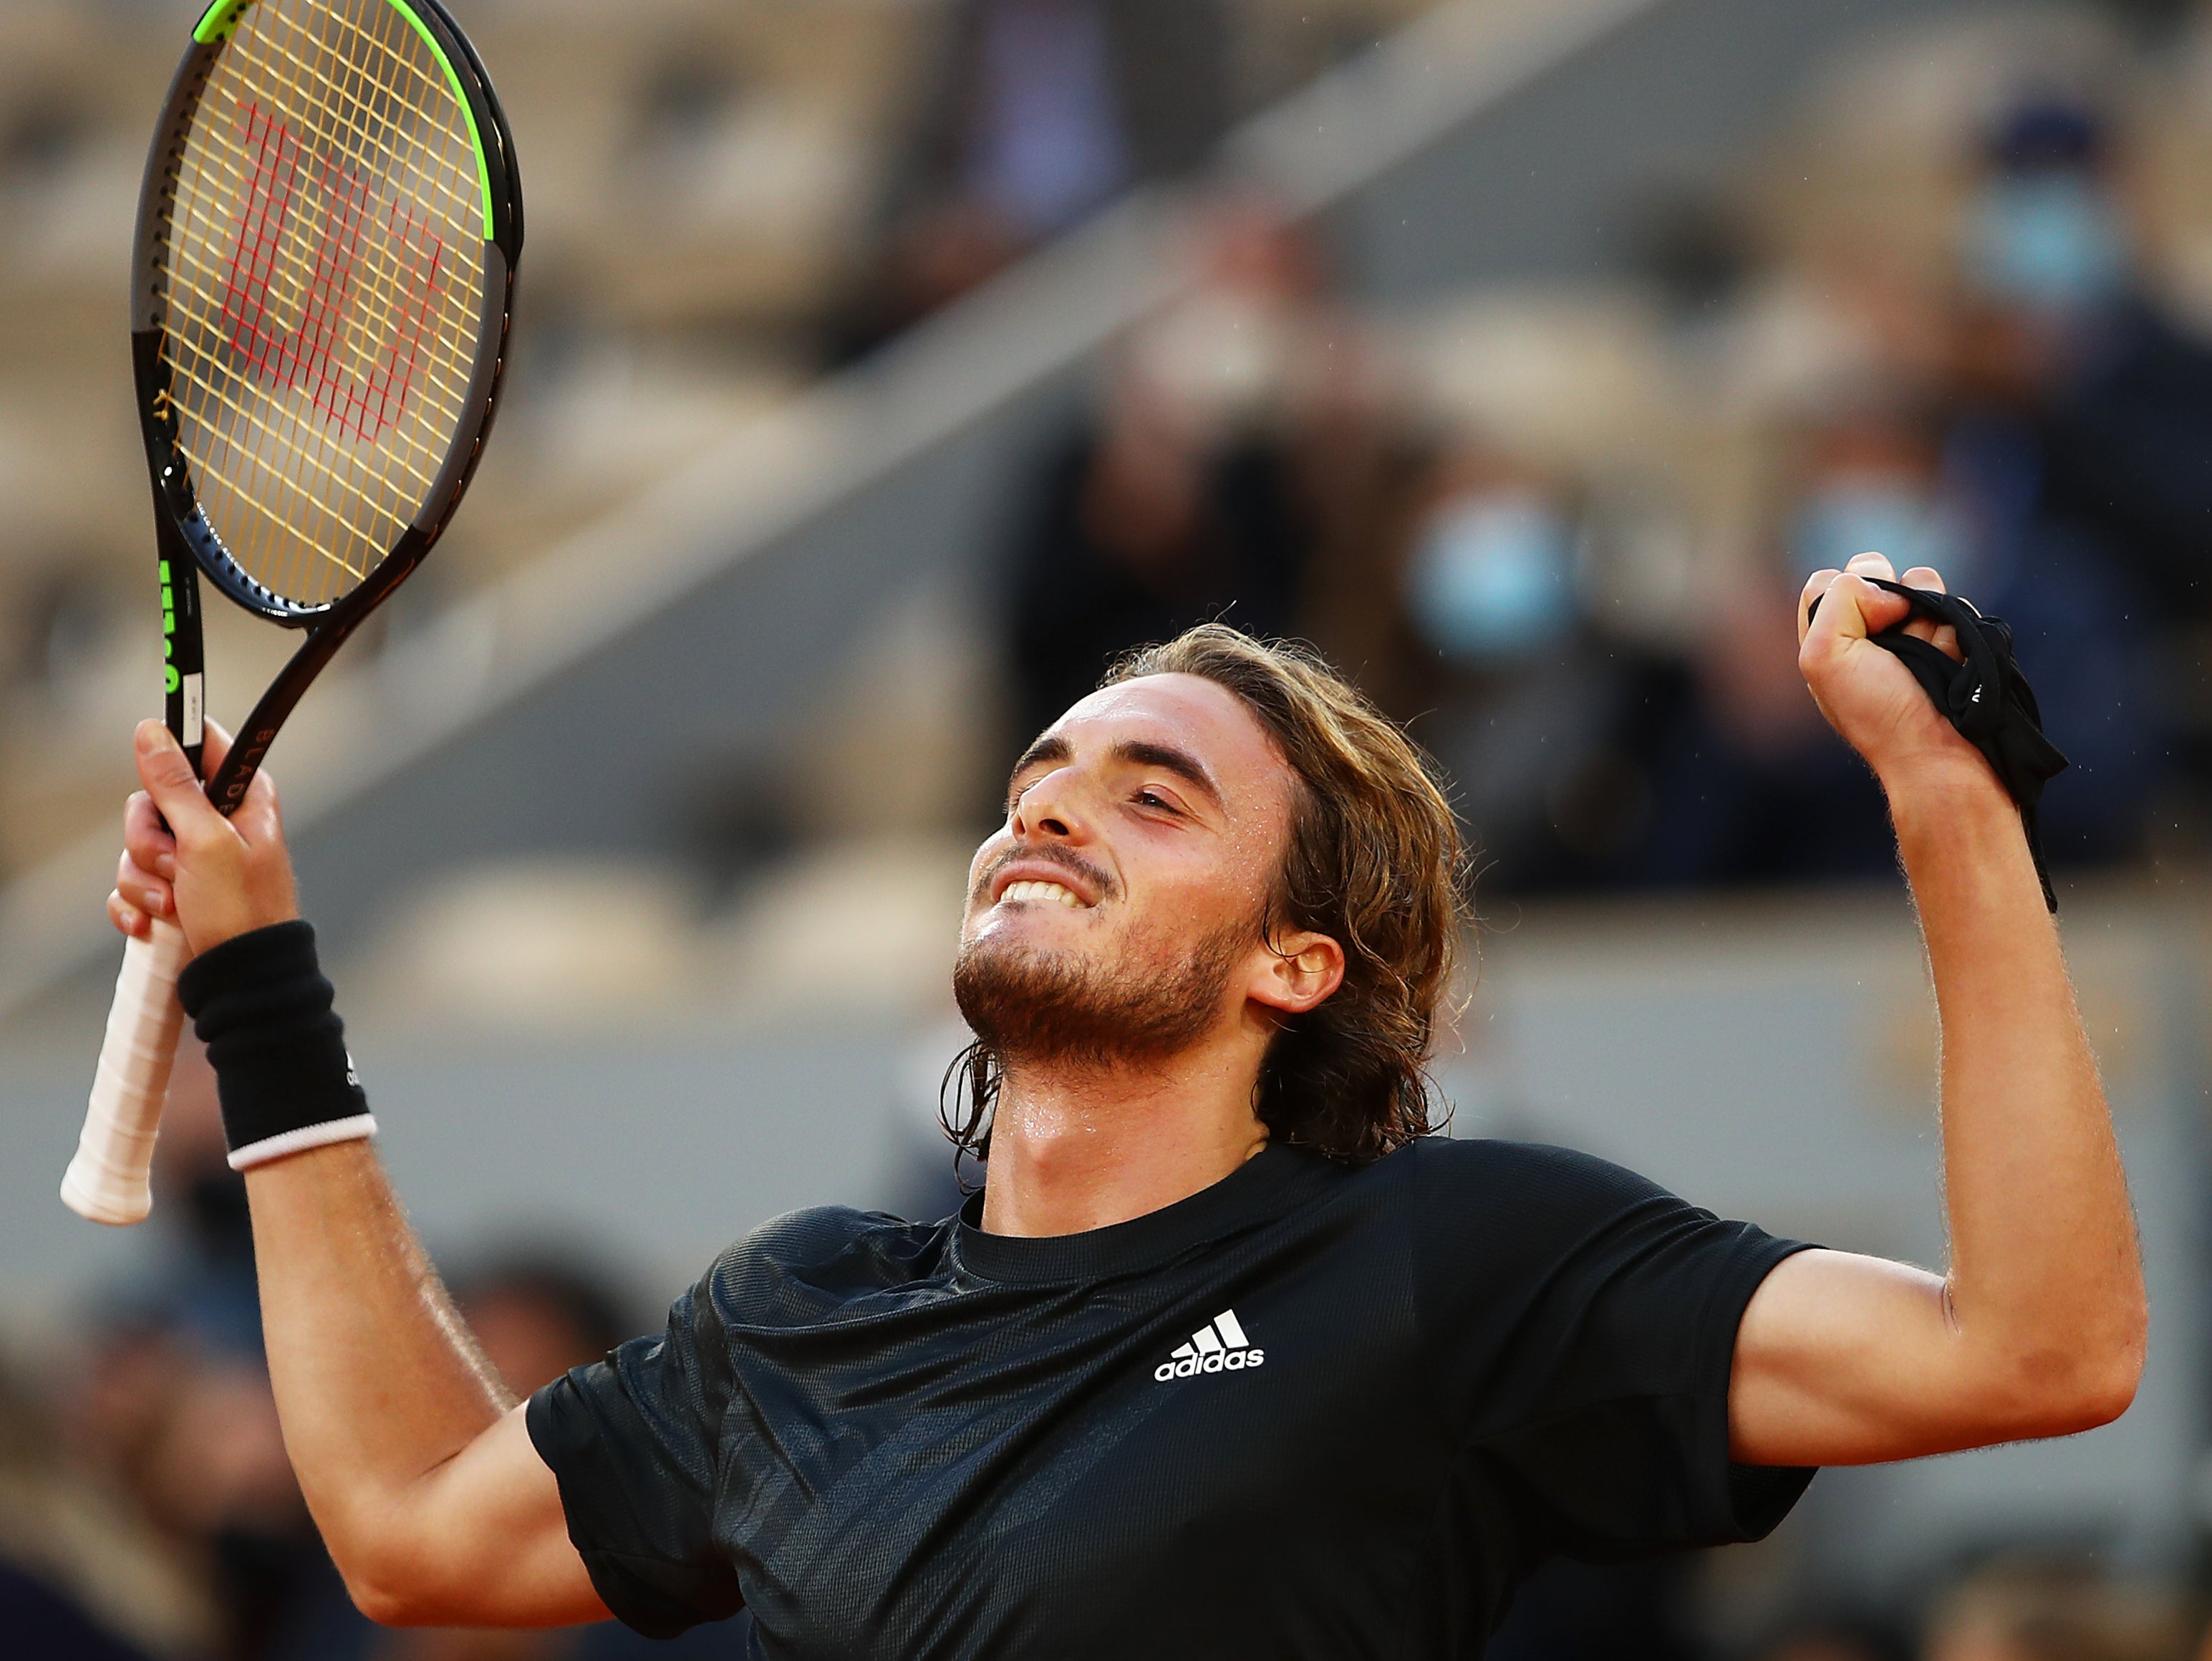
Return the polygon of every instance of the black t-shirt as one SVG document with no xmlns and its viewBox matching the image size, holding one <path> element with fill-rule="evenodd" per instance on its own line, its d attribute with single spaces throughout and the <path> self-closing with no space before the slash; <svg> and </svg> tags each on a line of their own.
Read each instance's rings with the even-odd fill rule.
<svg viewBox="0 0 2212 1661">
<path fill-rule="evenodd" d="M 981 1232 L 976 1208 L 935 1226 L 838 1208 L 794 1213 L 740 1240 L 672 1311 L 665 1335 L 637 1340 L 538 1392 L 527 1411 L 532 1440 L 557 1476 L 571 1535 L 608 1607 L 640 1630 L 661 1635 L 750 1606 L 760 1652 L 795 1661 L 937 1658 L 1475 1657 L 1522 1574 L 1554 1552 L 1599 1558 L 1761 1536 L 1789 1511 L 1812 1473 L 1730 1463 L 1726 1396 L 1739 1317 L 1763 1275 L 1798 1246 L 1695 1208 L 1615 1165 L 1547 1147 L 1429 1139 L 1358 1171 L 1272 1147 L 1206 1190 L 1129 1222 L 1078 1235 L 1030 1239 Z"/>
</svg>

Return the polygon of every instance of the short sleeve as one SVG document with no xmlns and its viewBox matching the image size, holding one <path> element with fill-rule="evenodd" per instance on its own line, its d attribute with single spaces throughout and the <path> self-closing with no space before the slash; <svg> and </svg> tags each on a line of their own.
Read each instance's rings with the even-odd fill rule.
<svg viewBox="0 0 2212 1661">
<path fill-rule="evenodd" d="M 651 1637 L 672 1637 L 692 1626 L 731 1616 L 743 1603 L 734 1571 L 715 1548 L 712 1531 L 720 1422 L 730 1392 L 727 1358 L 708 1283 L 703 1281 L 673 1305 L 665 1333 L 626 1342 L 603 1361 L 576 1368 L 532 1395 L 526 1413 L 533 1445 L 556 1476 L 570 1535 L 604 1603 L 626 1624 Z"/>
<path fill-rule="evenodd" d="M 1728 1394 L 1738 1324 L 1753 1293 L 1777 1263 L 1805 1246 L 1695 1208 L 1637 1175 L 1591 1157 L 1534 1145 L 1435 1141 L 1425 1144 L 1417 1177 L 1417 1302 L 1439 1412 L 1461 1451 L 1462 1476 L 1493 1480 L 1517 1502 L 1532 1558 L 1556 1551 L 1598 1559 L 1760 1538 L 1783 1519 L 1811 1481 L 1811 1469 L 1741 1466 L 1729 1458 Z"/>
</svg>

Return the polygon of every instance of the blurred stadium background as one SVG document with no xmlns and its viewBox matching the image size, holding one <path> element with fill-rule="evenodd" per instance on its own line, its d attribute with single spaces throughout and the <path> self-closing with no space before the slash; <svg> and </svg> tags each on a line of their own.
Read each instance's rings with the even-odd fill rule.
<svg viewBox="0 0 2212 1661">
<path fill-rule="evenodd" d="M 2070 947 L 2126 1142 L 2154 1278 L 2152 1372 L 2126 1419 L 2072 1442 L 1824 1476 L 1771 1542 L 1677 1563 L 1540 1576 L 1492 1653 L 1740 1661 L 2152 1661 L 2199 1653 L 2208 1602 L 2207 920 L 2212 766 L 2212 9 L 2165 0 L 2049 8 L 1891 0 L 453 0 L 510 106 L 531 213 L 510 393 L 477 487 L 433 563 L 311 699 L 275 751 L 304 882 L 402 1190 L 519 1389 L 636 1329 L 732 1235 L 782 1208 L 832 1200 L 941 1215 L 956 1196 L 934 1100 L 960 1034 L 945 985 L 963 867 L 1012 751 L 1122 647 L 1209 616 L 1318 641 L 1444 761 L 1482 849 L 1480 981 L 1437 1066 L 1456 1133 L 1571 1141 L 1780 1232 L 1936 1262 L 1942 1254 L 1925 978 L 1872 786 L 1825 732 L 1794 676 L 1787 603 L 1806 570 L 1878 546 L 2011 618 L 2071 772 L 2046 806 Z M 102 922 L 132 720 L 157 708 L 147 526 L 127 391 L 122 283 L 143 144 L 192 9 L 174 0 L 0 0 L 0 1652 L 35 1657 L 564 1658 L 644 1652 L 622 1634 L 376 1634 L 349 1616 L 289 1484 L 260 1366 L 238 1189 L 223 1175 L 205 1068 L 187 1058 L 173 1092 L 155 1221 L 118 1234 L 76 1220 L 52 1196 L 76 1128 L 118 950 Z M 234 721 L 271 668 L 271 642 L 215 611 L 211 709 Z M 571 575 L 611 556 L 618 592 Z M 672 1652 L 735 1654 L 728 1629 Z"/>
</svg>

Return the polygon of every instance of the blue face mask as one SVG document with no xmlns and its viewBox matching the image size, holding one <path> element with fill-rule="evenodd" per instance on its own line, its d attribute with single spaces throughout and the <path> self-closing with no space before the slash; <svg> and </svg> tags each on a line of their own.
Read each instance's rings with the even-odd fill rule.
<svg viewBox="0 0 2212 1661">
<path fill-rule="evenodd" d="M 1899 573 L 1922 564 L 1937 569 L 1952 592 L 1973 586 L 1970 545 L 1953 515 L 1927 496 L 1902 484 L 1881 479 L 1835 478 L 1815 490 L 1800 508 L 1790 541 L 1791 565 L 1800 582 L 1820 569 L 1843 569 L 1853 557 L 1872 551 L 1885 554 Z"/>
<path fill-rule="evenodd" d="M 1540 498 L 1519 492 L 1469 497 L 1447 505 L 1433 516 L 1408 571 L 1407 599 L 1413 620 L 1423 636 L 1447 657 L 1472 665 L 1488 665 L 1524 657 L 1565 639 L 1574 629 L 1578 607 L 1573 583 L 1574 537 L 1568 522 Z"/>
<path fill-rule="evenodd" d="M 1973 207 L 1966 246 L 1968 276 L 1983 292 L 2000 301 L 2048 310 L 2076 310 L 2109 301 L 2124 290 L 2129 275 L 2129 251 L 2124 230 L 2110 198 L 2089 174 L 2063 169 L 1999 176 L 1985 186 Z"/>
</svg>

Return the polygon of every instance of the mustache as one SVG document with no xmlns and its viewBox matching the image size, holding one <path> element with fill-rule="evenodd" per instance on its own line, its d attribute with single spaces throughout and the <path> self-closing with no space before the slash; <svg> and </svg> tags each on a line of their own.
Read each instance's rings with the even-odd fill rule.
<svg viewBox="0 0 2212 1661">
<path fill-rule="evenodd" d="M 982 870 L 971 885 L 969 898 L 973 904 L 988 898 L 997 877 L 1007 866 L 1018 861 L 1038 862 L 1059 865 L 1084 879 L 1102 900 L 1117 896 L 1119 887 L 1107 872 L 1069 849 L 1057 844 L 1048 843 L 1036 847 L 1009 849 Z"/>
</svg>

